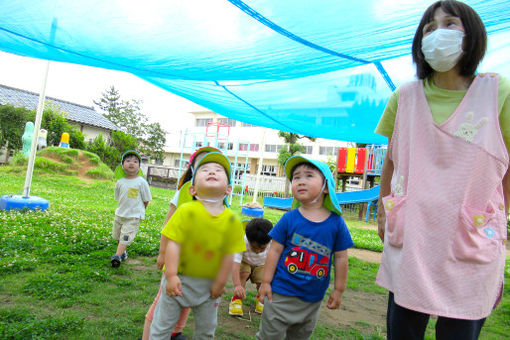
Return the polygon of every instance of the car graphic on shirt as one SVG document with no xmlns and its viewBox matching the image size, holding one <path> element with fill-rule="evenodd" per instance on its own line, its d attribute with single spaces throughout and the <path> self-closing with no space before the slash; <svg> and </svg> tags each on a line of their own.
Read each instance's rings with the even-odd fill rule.
<svg viewBox="0 0 510 340">
<path fill-rule="evenodd" d="M 289 273 L 294 274 L 306 274 L 310 275 L 315 276 L 319 279 L 323 278 L 328 274 L 329 266 L 329 257 L 325 256 L 321 256 L 316 253 L 307 250 L 300 247 L 294 247 L 288 252 L 286 257 L 284 263 Z M 319 261 L 319 256 L 321 258 Z"/>
</svg>

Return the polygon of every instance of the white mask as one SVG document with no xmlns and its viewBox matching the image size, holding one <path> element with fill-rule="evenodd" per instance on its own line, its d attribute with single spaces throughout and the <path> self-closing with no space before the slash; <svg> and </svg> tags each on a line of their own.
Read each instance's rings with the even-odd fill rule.
<svg viewBox="0 0 510 340">
<path fill-rule="evenodd" d="M 421 49 L 428 64 L 437 72 L 445 72 L 451 70 L 457 63 L 463 53 L 462 46 L 464 32 L 452 29 L 436 29 L 435 31 L 422 39 L 422 45 Z"/>
</svg>

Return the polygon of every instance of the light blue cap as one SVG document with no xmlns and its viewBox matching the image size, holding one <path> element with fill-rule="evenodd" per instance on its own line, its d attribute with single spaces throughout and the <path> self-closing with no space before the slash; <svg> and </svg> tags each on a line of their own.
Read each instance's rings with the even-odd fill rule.
<svg viewBox="0 0 510 340">
<path fill-rule="evenodd" d="M 334 180 L 331 171 L 329 167 L 326 163 L 319 161 L 311 160 L 300 155 L 290 157 L 285 164 L 285 173 L 287 177 L 290 180 L 292 174 L 292 170 L 298 165 L 302 163 L 309 163 L 313 165 L 319 169 L 323 175 L 326 181 L 328 189 L 328 194 L 325 194 L 323 202 L 323 206 L 327 209 L 340 215 L 343 214 L 339 204 L 336 196 Z M 299 200 L 294 199 L 292 205 L 293 208 L 296 208 L 300 206 Z"/>
</svg>

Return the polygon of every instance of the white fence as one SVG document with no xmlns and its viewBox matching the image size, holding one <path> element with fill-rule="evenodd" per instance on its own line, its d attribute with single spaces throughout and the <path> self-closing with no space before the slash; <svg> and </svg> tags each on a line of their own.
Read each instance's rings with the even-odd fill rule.
<svg viewBox="0 0 510 340">
<path fill-rule="evenodd" d="M 283 193 L 285 189 L 285 183 L 286 179 L 285 177 L 267 176 L 260 176 L 259 188 L 259 192 L 264 192 L 275 193 L 273 192 Z M 245 185 L 248 185 L 250 191 L 254 190 L 256 182 L 256 175 L 252 174 L 246 174 Z"/>
</svg>

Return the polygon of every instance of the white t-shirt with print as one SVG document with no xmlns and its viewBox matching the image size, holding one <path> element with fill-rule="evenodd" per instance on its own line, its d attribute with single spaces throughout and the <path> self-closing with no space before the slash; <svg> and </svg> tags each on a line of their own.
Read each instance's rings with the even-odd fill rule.
<svg viewBox="0 0 510 340">
<path fill-rule="evenodd" d="M 115 212 L 117 216 L 129 218 L 130 217 L 134 217 L 144 219 L 145 215 L 145 209 L 144 202 L 148 202 L 152 199 L 148 183 L 144 178 L 139 176 L 132 179 L 121 178 L 116 183 L 114 199 L 118 201 L 118 206 Z"/>
</svg>

